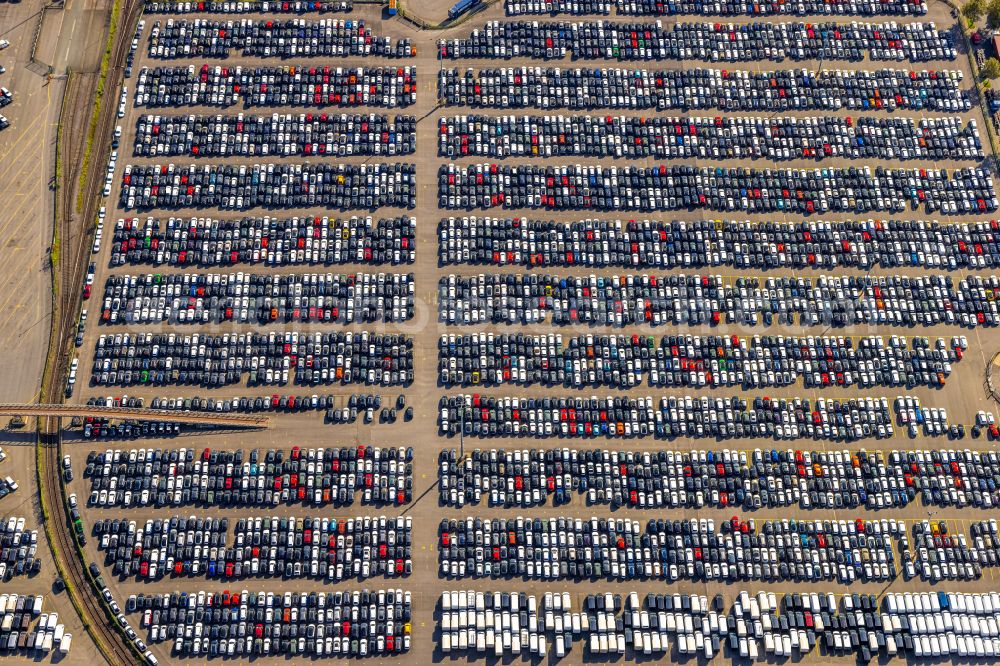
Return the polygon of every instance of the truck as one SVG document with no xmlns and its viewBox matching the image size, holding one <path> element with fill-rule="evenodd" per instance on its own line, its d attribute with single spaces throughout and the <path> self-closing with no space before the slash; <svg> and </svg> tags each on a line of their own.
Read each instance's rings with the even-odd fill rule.
<svg viewBox="0 0 1000 666">
<path fill-rule="evenodd" d="M 388 9 L 388 14 L 391 18 L 391 16 L 396 16 L 398 11 L 398 0 L 389 0 Z"/>
<path fill-rule="evenodd" d="M 72 642 L 73 637 L 71 633 L 65 633 L 62 638 L 59 644 L 59 650 L 62 654 L 66 654 L 69 652 Z"/>
<path fill-rule="evenodd" d="M 460 0 L 449 10 L 448 15 L 449 19 L 453 20 L 479 4 L 482 0 Z"/>
</svg>

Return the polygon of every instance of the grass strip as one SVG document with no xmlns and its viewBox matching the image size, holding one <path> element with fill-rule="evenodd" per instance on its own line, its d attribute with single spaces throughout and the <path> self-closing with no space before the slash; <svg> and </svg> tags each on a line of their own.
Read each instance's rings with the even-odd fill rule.
<svg viewBox="0 0 1000 666">
<path fill-rule="evenodd" d="M 93 111 L 88 128 L 85 148 L 80 167 L 79 186 L 76 204 L 76 212 L 80 212 L 83 206 L 84 192 L 84 187 L 89 169 L 95 135 L 98 121 L 104 100 L 104 96 L 114 39 L 117 32 L 121 9 L 120 0 L 115 0 L 111 10 L 109 31 L 101 61 Z"/>
</svg>

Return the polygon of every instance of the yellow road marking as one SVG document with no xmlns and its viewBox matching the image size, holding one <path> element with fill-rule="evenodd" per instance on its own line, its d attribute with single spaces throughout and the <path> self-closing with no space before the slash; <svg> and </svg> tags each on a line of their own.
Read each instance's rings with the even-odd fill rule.
<svg viewBox="0 0 1000 666">
<path fill-rule="evenodd" d="M 23 134 L 13 143 L 6 153 L 0 156 L 0 160 L 6 161 L 8 157 L 17 146 L 28 137 L 28 133 L 33 129 L 35 125 L 44 120 L 47 116 L 48 110 L 51 103 L 51 86 L 46 86 L 47 99 L 44 108 L 44 113 L 37 114 L 35 118 L 25 130 Z M 0 180 L 4 177 L 9 169 L 15 166 L 17 162 L 12 162 L 2 171 L 0 171 Z"/>
</svg>

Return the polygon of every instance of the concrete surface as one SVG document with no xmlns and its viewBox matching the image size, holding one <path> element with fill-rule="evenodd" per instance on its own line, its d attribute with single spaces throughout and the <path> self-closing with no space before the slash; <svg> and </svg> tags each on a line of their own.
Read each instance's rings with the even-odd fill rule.
<svg viewBox="0 0 1000 666">
<path fill-rule="evenodd" d="M 32 661 L 43 663 L 92 664 L 104 662 L 97 649 L 85 630 L 65 591 L 57 593 L 54 586 L 58 573 L 54 564 L 51 551 L 46 542 L 35 479 L 35 439 L 33 432 L 4 430 L 0 435 L 7 458 L 0 465 L 0 477 L 12 476 L 20 488 L 0 501 L 0 515 L 26 518 L 26 529 L 39 531 L 37 556 L 42 560 L 42 569 L 37 576 L 15 576 L 9 581 L 0 583 L 0 592 L 44 595 L 43 612 L 57 612 L 67 632 L 74 636 L 69 655 L 62 657 L 55 651 L 43 658 L 36 658 L 33 652 L 5 656 L 5 660 L 14 663 L 26 663 Z M 68 529 L 64 524 L 54 523 L 52 529 Z"/>
<path fill-rule="evenodd" d="M 375 23 L 379 16 L 371 9 L 358 6 L 353 16 L 367 18 L 380 34 L 414 39 L 419 55 L 414 60 L 392 64 L 415 64 L 418 69 L 418 104 L 400 112 L 421 118 L 418 128 L 418 153 L 398 159 L 418 165 L 418 201 L 414 214 L 417 219 L 417 260 L 413 266 L 381 267 L 356 266 L 281 268 L 279 272 L 413 271 L 418 299 L 415 320 L 397 325 L 351 325 L 350 329 L 407 333 L 415 339 L 415 384 L 409 388 L 352 386 L 340 387 L 249 387 L 236 385 L 209 392 L 197 387 L 115 388 L 87 386 L 96 337 L 103 333 L 168 330 L 181 333 L 217 333 L 257 329 L 247 326 L 98 326 L 97 321 L 105 278 L 111 273 L 171 272 L 177 270 L 163 267 L 129 266 L 107 269 L 114 221 L 120 217 L 135 215 L 117 210 L 117 194 L 124 163 L 140 164 L 155 161 L 130 157 L 135 121 L 140 113 L 221 113 L 219 109 L 180 108 L 151 110 L 130 108 L 120 123 L 123 129 L 118 170 L 109 202 L 102 253 L 94 259 L 98 264 L 93 297 L 85 305 L 90 311 L 85 343 L 79 352 L 81 381 L 72 400 L 82 401 L 91 396 L 249 396 L 278 394 L 337 394 L 375 392 L 391 398 L 403 392 L 416 411 L 414 422 L 389 425 L 341 425 L 323 424 L 321 413 L 277 414 L 270 430 L 220 434 L 186 433 L 178 438 L 125 441 L 87 442 L 80 439 L 79 431 L 68 432 L 64 443 L 72 453 L 75 479 L 69 486 L 82 498 L 89 495 L 89 482 L 82 477 L 87 452 L 95 449 L 143 447 L 279 448 L 334 446 L 365 443 L 387 446 L 415 446 L 414 502 L 404 507 L 381 509 L 359 505 L 335 510 L 280 506 L 268 511 L 257 508 L 224 509 L 229 518 L 253 515 L 324 515 L 340 517 L 381 514 L 393 516 L 405 513 L 414 517 L 414 574 L 407 579 L 378 579 L 343 584 L 342 589 L 397 587 L 414 592 L 413 650 L 407 657 L 367 659 L 365 663 L 390 663 L 409 660 L 422 664 L 446 659 L 436 651 L 435 608 L 441 591 L 455 589 L 529 591 L 538 594 L 551 590 L 569 590 L 577 603 L 588 593 L 599 591 L 662 590 L 710 593 L 721 591 L 730 599 L 742 589 L 807 590 L 817 587 L 798 583 L 767 584 L 754 582 L 730 585 L 687 581 L 669 586 L 653 581 L 566 581 L 539 583 L 534 581 L 480 579 L 446 580 L 438 577 L 437 526 L 441 517 L 488 516 L 606 516 L 612 513 L 607 507 L 587 507 L 578 495 L 567 506 L 526 509 L 490 508 L 484 505 L 452 509 L 439 506 L 435 487 L 438 451 L 459 446 L 458 438 L 445 439 L 437 435 L 437 401 L 446 391 L 437 385 L 437 339 L 443 333 L 470 333 L 483 327 L 449 327 L 438 323 L 435 297 L 438 278 L 449 273 L 476 274 L 489 270 L 473 266 L 438 267 L 436 229 L 439 218 L 469 214 L 463 211 L 442 211 L 437 208 L 436 171 L 446 160 L 436 156 L 437 121 L 441 116 L 472 112 L 460 108 L 437 108 L 435 41 L 440 37 L 460 36 L 489 19 L 502 18 L 502 6 L 493 6 L 457 29 L 420 34 L 408 24 L 387 20 Z M 831 330 L 835 334 L 967 335 L 971 346 L 963 361 L 957 364 L 947 386 L 941 390 L 923 389 L 908 392 L 920 396 L 925 405 L 947 407 L 952 420 L 969 424 L 978 409 L 998 409 L 982 391 L 983 373 L 989 358 L 1000 348 L 1000 331 L 990 330 L 965 331 L 944 326 L 926 330 L 870 327 L 858 327 L 848 330 Z M 777 446 L 772 440 L 750 440 L 717 444 L 707 440 L 665 442 L 651 439 L 623 442 L 600 439 L 584 440 L 468 439 L 466 449 L 499 447 L 540 448 L 571 446 L 582 448 L 626 447 L 630 449 L 688 448 L 703 449 L 713 447 L 748 448 Z M 200 579 L 165 579 L 151 584 L 107 579 L 120 603 L 131 593 L 182 590 L 313 590 L 323 585 L 309 579 L 292 580 L 250 579 L 223 581 Z M 929 511 L 918 502 L 903 510 L 879 512 L 782 509 L 753 512 L 753 517 L 854 518 L 895 517 L 913 521 L 929 517 L 946 519 L 965 531 L 964 521 L 990 518 L 992 513 L 974 509 Z M 586 217 L 672 219 L 722 218 L 722 214 L 684 211 L 640 216 L 626 211 L 597 215 L 587 212 L 511 211 L 495 210 L 485 215 L 524 215 L 541 219 L 572 220 Z M 194 506 L 160 511 L 83 508 L 82 514 L 88 531 L 96 519 L 124 516 L 139 521 L 173 515 L 219 515 L 223 512 Z M 986 448 L 992 445 L 982 439 L 951 443 L 944 439 L 929 440 L 898 437 L 890 441 L 860 443 L 863 448 Z M 493 395 L 605 395 L 617 393 L 606 388 L 575 393 L 568 389 L 508 387 L 479 390 L 451 389 L 455 393 L 481 393 Z M 721 522 L 733 515 L 733 510 L 621 510 L 614 512 L 615 517 L 711 517 Z M 169 17 L 146 15 L 147 27 L 136 56 L 136 72 L 143 66 L 200 64 L 203 60 L 149 61 L 145 51 L 152 22 Z M 820 334 L 821 328 L 748 328 L 722 326 L 710 330 L 716 333 L 773 333 Z M 996 573 L 988 569 L 981 582 L 940 584 L 936 589 L 973 591 L 999 588 Z M 243 215 L 213 210 L 141 212 L 139 216 L 210 216 L 223 218 Z M 600 65 L 633 68 L 676 68 L 692 66 L 685 62 L 621 63 L 604 62 Z M 691 327 L 634 328 L 621 329 L 620 333 L 649 332 L 659 335 L 675 332 L 708 333 Z M 820 590 L 882 593 L 883 586 L 859 584 L 848 588 L 828 582 Z M 939 26 L 953 23 L 944 4 L 934 3 L 931 14 L 918 20 L 935 20 Z M 817 392 L 794 387 L 765 391 L 770 397 L 800 396 L 819 397 Z M 260 330 L 339 330 L 341 325 L 314 325 L 268 326 Z M 230 113 L 308 112 L 307 108 L 261 108 L 246 110 L 232 106 Z M 962 56 L 954 62 L 915 65 L 909 68 L 968 69 Z M 571 328 L 540 325 L 519 329 L 532 332 L 560 331 L 564 336 L 582 332 Z M 336 62 L 302 59 L 275 64 L 313 64 L 360 65 L 361 61 L 349 59 Z M 452 3 L 433 0 L 419 9 L 443 15 Z M 892 591 L 927 589 L 918 581 L 904 583 L 901 579 L 889 586 Z M 835 161 L 778 164 L 781 168 L 839 166 Z M 907 66 L 865 62 L 856 64 L 826 63 L 831 68 Z M 559 274 L 621 273 L 625 270 L 558 269 Z M 173 663 L 167 642 L 153 647 L 161 663 Z M 827 449 L 825 442 L 800 441 L 786 445 L 792 448 Z M 488 67 L 493 63 L 477 60 L 444 63 L 456 67 Z M 85 549 L 90 559 L 101 563 L 103 559 L 92 538 Z M 770 65 L 719 64 L 720 69 L 774 68 Z M 266 211 L 277 216 L 320 213 L 321 210 Z M 575 650 L 564 663 L 592 660 L 583 650 Z M 856 391 L 838 389 L 823 393 L 831 398 L 857 395 Z M 642 386 L 627 393 L 658 396 L 662 393 Z M 892 397 L 907 392 L 880 388 L 870 393 Z M 586 65 L 579 61 L 567 60 L 548 64 L 569 68 Z M 263 59 L 231 58 L 230 63 L 265 64 Z M 541 111 L 479 110 L 475 113 L 545 113 Z M 387 209 L 370 213 L 375 217 L 387 217 L 405 212 Z M 734 219 L 790 219 L 786 216 L 739 216 Z M 237 266 L 233 271 L 267 271 L 264 267 Z M 184 164 L 191 160 L 167 157 L 158 162 Z M 804 661 L 818 663 L 825 659 L 813 651 Z M 254 663 L 283 663 L 285 658 L 257 659 Z M 83 663 L 87 653 L 80 652 L 67 663 Z M 982 127 L 983 120 L 976 107 L 964 117 L 976 117 Z M 807 67 L 810 63 L 783 63 L 780 68 Z M 344 217 L 368 212 L 321 212 Z M 734 389 L 711 390 L 712 395 L 737 393 Z M 912 219 L 928 217 L 916 210 L 905 215 Z M 521 272 L 522 268 L 504 267 L 493 272 Z M 529 158 L 517 158 L 510 163 L 539 163 Z M 528 61 L 503 61 L 499 66 L 514 66 Z M 839 220 L 849 216 L 829 214 L 822 219 Z M 24 356 L 35 354 L 32 348 L 18 350 Z M 464 657 L 449 657 L 447 661 L 473 661 Z M 677 20 L 716 20 L 680 16 Z M 4 326 L 0 335 L 10 335 L 11 326 Z M 971 166 L 970 162 L 935 166 Z M 567 162 L 596 163 L 593 158 Z M 514 331 L 516 327 L 500 327 L 496 330 Z M 906 166 L 933 166 L 915 162 Z M 973 86 L 967 71 L 966 86 Z M 695 115 L 715 115 L 710 110 Z M 372 58 L 368 64 L 383 63 Z M 248 214 L 265 214 L 259 209 Z M 112 100 L 118 91 L 109 91 Z M 466 159 L 463 164 L 480 160 Z"/>
<path fill-rule="evenodd" d="M 0 63 L 8 69 L 0 78 L 0 84 L 12 91 L 15 100 L 0 111 L 10 122 L 10 126 L 0 132 L 0 191 L 5 204 L 0 209 L 0 245 L 4 258 L 0 272 L 4 286 L 0 299 L 0 366 L 9 369 L 9 375 L 18 379 L 0 384 L 0 399 L 17 401 L 34 400 L 37 395 L 48 339 L 50 303 L 50 279 L 47 270 L 51 229 L 53 193 L 50 187 L 54 170 L 54 143 L 62 93 L 62 82 L 44 76 L 44 68 L 30 63 L 32 43 L 43 3 L 37 0 L 19 3 L 0 3 L 0 38 L 8 39 L 12 45 L 0 53 Z"/>
</svg>

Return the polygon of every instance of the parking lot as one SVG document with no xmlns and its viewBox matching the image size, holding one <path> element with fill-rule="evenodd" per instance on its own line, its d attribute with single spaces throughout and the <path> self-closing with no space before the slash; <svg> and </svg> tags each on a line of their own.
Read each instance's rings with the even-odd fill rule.
<svg viewBox="0 0 1000 666">
<path fill-rule="evenodd" d="M 807 49 L 775 61 L 765 55 L 604 53 L 594 40 L 615 25 L 660 22 L 666 34 L 682 24 L 761 24 L 747 15 L 705 18 L 674 5 L 657 15 L 505 16 L 503 2 L 446 31 L 423 32 L 360 4 L 350 12 L 146 14 L 119 123 L 100 245 L 93 255 L 72 400 L 138 398 L 195 409 L 260 411 L 272 419 L 268 430 L 238 432 L 66 433 L 85 546 L 131 625 L 161 663 L 171 662 L 177 631 L 202 632 L 197 656 L 244 652 L 237 621 L 154 620 L 126 606 L 130 595 L 221 593 L 220 604 L 264 616 L 288 609 L 262 663 L 282 663 L 288 653 L 352 654 L 407 651 L 420 662 L 475 658 L 468 642 L 443 654 L 441 594 L 453 590 L 568 594 L 573 612 L 588 610 L 588 594 L 673 593 L 724 597 L 727 610 L 744 590 L 783 593 L 987 592 L 998 588 L 990 508 L 996 501 L 995 460 L 933 451 L 991 452 L 997 439 L 985 414 L 998 412 L 982 385 L 997 351 L 995 190 L 982 158 L 991 151 L 958 35 L 945 6 L 896 3 L 874 16 L 839 5 L 815 15 L 772 17 L 782 23 L 898 23 L 908 45 L 844 46 L 840 56 Z M 523 19 L 611 24 L 554 33 L 506 54 L 507 37 L 439 61 L 440 45 Z M 329 600 L 338 613 L 374 613 L 372 629 L 312 614 L 321 601 L 282 595 L 399 589 L 413 605 L 408 630 L 384 612 L 390 601 Z M 344 475 L 316 449 L 412 449 L 412 469 Z M 294 42 L 283 25 L 349 20 L 358 38 Z M 578 631 L 566 663 L 618 658 L 595 624 L 596 645 Z M 87 464 L 107 449 L 124 451 L 125 460 L 103 487 Z M 831 633 L 803 659 L 829 659 L 861 647 Z M 378 394 L 381 405 L 344 422 L 327 411 L 348 409 L 351 394 Z M 221 453 L 215 471 L 178 472 L 177 463 L 202 459 L 206 448 Z M 296 446 L 306 466 L 266 471 L 270 449 L 291 460 Z M 253 552 L 271 524 L 288 551 Z M 691 637 L 668 639 L 675 656 L 705 648 Z M 512 67 L 487 91 L 481 70 Z M 606 456 L 574 469 L 569 451 Z M 177 68 L 173 83 L 160 85 L 154 68 Z M 184 32 L 180 23 L 234 21 Z M 349 550 L 345 521 L 361 520 Z M 345 525 L 340 546 L 325 519 Z M 599 570 L 582 554 L 598 543 Z M 94 527 L 121 520 L 112 536 Z M 361 483 L 380 493 L 343 492 Z M 693 519 L 698 541 L 681 536 Z M 161 53 L 167 34 L 181 47 Z M 904 27 L 933 21 L 936 32 Z M 375 567 L 353 570 L 368 555 Z M 917 32 L 933 44 L 912 46 Z"/>
<path fill-rule="evenodd" d="M 0 76 L 0 86 L 11 91 L 12 101 L 0 110 L 11 125 L 0 131 L 0 176 L 9 204 L 0 216 L 0 227 L 4 232 L 4 251 L 10 255 L 4 279 L 13 288 L 0 299 L 4 323 L 4 350 L 0 355 L 6 367 L 15 368 L 25 382 L 5 384 L 0 393 L 5 401 L 23 402 L 34 399 L 41 378 L 50 311 L 50 277 L 47 270 L 52 208 L 51 175 L 54 171 L 54 142 L 64 81 L 48 80 L 37 66 L 29 70 L 34 31 L 42 2 L 28 2 L 0 4 L 0 37 L 11 44 L 0 52 L 0 65 L 6 70 Z M 38 53 L 38 58 L 53 63 L 57 57 L 54 37 Z M 16 347 L 21 351 L 8 353 Z"/>
<path fill-rule="evenodd" d="M 43 599 L 42 609 L 46 614 L 56 612 L 66 632 L 72 634 L 72 646 L 68 655 L 60 655 L 57 648 L 43 657 L 45 661 L 66 661 L 74 663 L 100 659 L 98 651 L 89 637 L 65 592 L 57 591 L 56 581 L 59 576 L 47 544 L 36 495 L 33 491 L 35 450 L 33 445 L 8 441 L 2 446 L 6 457 L 0 464 L 0 478 L 11 477 L 18 484 L 18 489 L 2 499 L 6 517 L 24 518 L 26 531 L 38 530 L 38 547 L 35 555 L 40 561 L 40 571 L 35 574 L 26 573 L 13 576 L 2 583 L 4 594 L 42 595 Z M 34 659 L 36 653 L 32 647 L 20 653 L 8 652 L 9 655 L 20 654 L 26 659 Z M 30 625 L 32 630 L 37 629 L 37 622 Z"/>
</svg>

